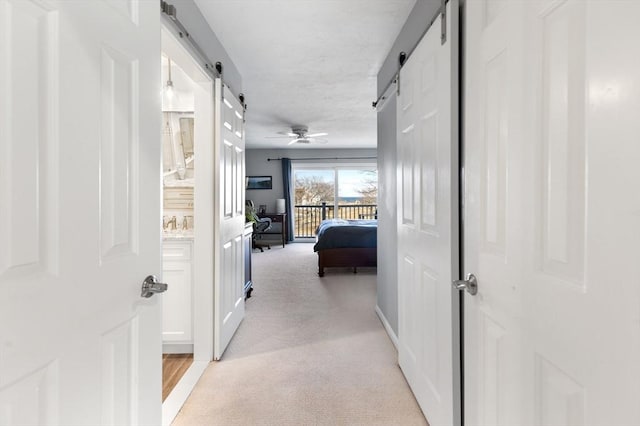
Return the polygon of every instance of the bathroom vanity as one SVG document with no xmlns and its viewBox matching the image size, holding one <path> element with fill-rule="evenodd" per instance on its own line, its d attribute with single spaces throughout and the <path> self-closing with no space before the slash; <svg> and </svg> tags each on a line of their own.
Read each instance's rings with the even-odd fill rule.
<svg viewBox="0 0 640 426">
<path fill-rule="evenodd" d="M 165 236 L 163 240 L 163 281 L 169 283 L 169 290 L 163 296 L 163 353 L 193 353 L 193 237 L 171 236 Z"/>
</svg>

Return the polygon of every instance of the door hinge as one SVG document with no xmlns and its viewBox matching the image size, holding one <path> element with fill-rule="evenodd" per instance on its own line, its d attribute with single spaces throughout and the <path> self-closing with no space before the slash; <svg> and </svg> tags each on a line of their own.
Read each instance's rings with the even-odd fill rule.
<svg viewBox="0 0 640 426">
<path fill-rule="evenodd" d="M 440 12 L 441 22 L 441 44 L 443 45 L 445 44 L 447 40 L 447 36 L 446 35 L 447 30 L 446 19 L 447 21 L 446 12 L 446 1 L 448 0 L 441 0 L 441 8 Z"/>
</svg>

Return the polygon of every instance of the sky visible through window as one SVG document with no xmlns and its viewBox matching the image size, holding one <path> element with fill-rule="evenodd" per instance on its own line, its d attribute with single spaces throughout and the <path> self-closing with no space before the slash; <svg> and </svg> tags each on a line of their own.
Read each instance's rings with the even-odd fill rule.
<svg viewBox="0 0 640 426">
<path fill-rule="evenodd" d="M 338 169 L 338 183 L 339 199 L 362 197 L 361 191 L 367 186 L 367 182 L 377 181 L 377 171 L 374 169 L 358 169 L 354 170 L 344 169 Z M 295 170 L 295 178 L 314 177 L 328 183 L 333 183 L 334 179 L 334 170 L 328 169 L 323 170 Z"/>
<path fill-rule="evenodd" d="M 377 174 L 375 170 L 338 170 L 338 179 L 339 187 L 338 185 L 339 198 L 343 198 L 358 197 L 363 196 L 361 192 L 366 186 L 367 181 L 372 179 L 377 180 Z"/>
</svg>

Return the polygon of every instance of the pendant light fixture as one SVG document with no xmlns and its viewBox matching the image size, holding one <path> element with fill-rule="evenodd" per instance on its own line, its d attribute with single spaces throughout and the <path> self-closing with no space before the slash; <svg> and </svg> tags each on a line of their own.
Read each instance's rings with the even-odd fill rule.
<svg viewBox="0 0 640 426">
<path fill-rule="evenodd" d="M 171 60 L 168 56 L 168 79 L 166 83 L 165 89 L 165 93 L 166 93 L 168 99 L 172 99 L 174 95 L 174 90 L 173 83 L 171 77 Z"/>
</svg>

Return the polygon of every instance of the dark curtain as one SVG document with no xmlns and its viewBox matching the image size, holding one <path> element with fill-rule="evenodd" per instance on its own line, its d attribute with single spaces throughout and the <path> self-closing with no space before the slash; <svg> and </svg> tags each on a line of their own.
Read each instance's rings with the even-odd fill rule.
<svg viewBox="0 0 640 426">
<path fill-rule="evenodd" d="M 293 192 L 292 183 L 292 171 L 291 160 L 288 158 L 282 158 L 281 160 L 282 168 L 284 200 L 285 200 L 286 224 L 285 224 L 287 231 L 287 241 L 291 242 L 294 240 L 293 229 L 293 203 L 292 196 Z"/>
</svg>

